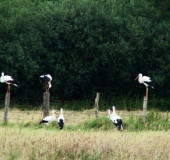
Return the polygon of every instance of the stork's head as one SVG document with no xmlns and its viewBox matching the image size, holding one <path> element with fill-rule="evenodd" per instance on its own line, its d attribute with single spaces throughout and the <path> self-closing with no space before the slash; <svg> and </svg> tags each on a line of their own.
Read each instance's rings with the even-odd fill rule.
<svg viewBox="0 0 170 160">
<path fill-rule="evenodd" d="M 4 73 L 3 71 L 0 78 L 0 82 L 4 82 L 3 77 L 4 77 Z"/>
<path fill-rule="evenodd" d="M 139 74 L 138 75 L 135 80 L 136 80 L 141 77 L 142 77 L 142 74 L 141 73 Z"/>
<path fill-rule="evenodd" d="M 107 110 L 107 115 L 110 115 L 110 109 Z"/>
<path fill-rule="evenodd" d="M 54 115 L 58 113 L 54 110 L 52 110 L 52 114 Z"/>
</svg>

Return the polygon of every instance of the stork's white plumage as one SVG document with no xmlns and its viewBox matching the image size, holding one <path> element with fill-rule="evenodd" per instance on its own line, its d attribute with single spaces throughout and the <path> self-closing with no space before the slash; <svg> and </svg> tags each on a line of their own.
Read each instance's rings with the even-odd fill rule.
<svg viewBox="0 0 170 160">
<path fill-rule="evenodd" d="M 10 94 L 10 86 L 11 84 L 15 86 L 17 86 L 16 82 L 15 81 L 12 77 L 13 76 L 6 75 L 5 76 L 3 71 L 0 78 L 0 82 L 3 83 L 7 83 L 8 85 L 7 94 Z"/>
<path fill-rule="evenodd" d="M 153 82 L 150 77 L 144 76 L 143 77 L 141 73 L 139 74 L 138 75 L 135 80 L 138 79 L 138 80 L 140 84 L 144 84 L 146 87 L 146 94 L 145 98 L 148 98 L 148 86 L 152 87 L 154 89 L 155 88 L 155 84 Z"/>
<path fill-rule="evenodd" d="M 53 86 L 51 85 L 52 77 L 50 74 L 45 74 L 40 76 L 40 80 L 45 82 L 46 88 L 46 92 L 49 92 L 49 89 Z"/>
<path fill-rule="evenodd" d="M 58 118 L 58 125 L 60 130 L 63 129 L 65 121 L 63 113 L 63 109 L 61 107 L 60 112 L 60 114 Z"/>
<path fill-rule="evenodd" d="M 119 131 L 123 131 L 123 124 L 122 120 L 120 116 L 116 114 L 115 110 L 115 106 L 112 107 L 113 111 L 112 114 L 109 108 L 107 111 L 108 117 L 111 121 L 112 121 Z"/>
<path fill-rule="evenodd" d="M 50 116 L 48 116 L 42 119 L 41 122 L 38 123 L 41 124 L 42 123 L 47 125 L 51 123 L 52 122 L 57 120 L 56 117 L 57 112 L 54 110 L 52 110 L 52 115 Z"/>
</svg>

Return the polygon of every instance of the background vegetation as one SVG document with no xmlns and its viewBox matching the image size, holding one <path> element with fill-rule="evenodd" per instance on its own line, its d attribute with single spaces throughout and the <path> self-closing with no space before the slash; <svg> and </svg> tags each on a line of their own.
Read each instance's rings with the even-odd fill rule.
<svg viewBox="0 0 170 160">
<path fill-rule="evenodd" d="M 170 94 L 169 72 L 170 68 L 170 28 L 169 9 L 170 5 L 168 0 L 159 2 L 152 0 L 144 1 L 128 0 L 59 0 L 55 1 L 33 0 L 0 0 L 0 69 L 7 74 L 11 75 L 17 80 L 19 84 L 18 88 L 12 87 L 11 96 L 23 98 L 42 98 L 42 93 L 44 90 L 44 85 L 39 82 L 39 75 L 46 73 L 50 73 L 53 77 L 51 93 L 51 99 L 87 101 L 93 102 L 96 92 L 101 92 L 102 100 L 107 103 L 124 99 L 129 102 L 141 98 L 145 93 L 145 87 L 138 84 L 138 82 L 134 82 L 135 77 L 140 73 L 151 76 L 155 82 L 157 87 L 154 91 L 149 89 L 150 99 L 168 99 Z M 1 83 L 0 88 L 1 91 L 0 96 L 4 97 L 7 85 Z M 163 105 L 165 110 L 169 110 L 169 105 Z"/>
</svg>

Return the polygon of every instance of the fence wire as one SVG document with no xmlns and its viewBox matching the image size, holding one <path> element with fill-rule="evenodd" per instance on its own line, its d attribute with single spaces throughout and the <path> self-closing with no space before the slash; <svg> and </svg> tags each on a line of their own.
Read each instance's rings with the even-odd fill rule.
<svg viewBox="0 0 170 160">
<path fill-rule="evenodd" d="M 8 115 L 8 122 L 15 123 L 29 122 L 33 122 L 38 124 L 38 123 L 43 117 L 43 111 L 17 111 L 9 110 Z M 67 124 L 73 124 L 79 122 L 88 120 L 92 119 L 96 119 L 94 110 L 89 110 L 91 111 L 76 111 L 78 112 L 66 111 L 64 112 L 64 116 L 66 120 Z M 123 112 L 125 111 L 118 111 L 117 114 L 121 116 L 122 119 L 128 119 L 131 117 L 136 117 L 134 118 L 141 117 L 142 117 L 142 111 L 138 111 L 138 113 L 134 112 L 128 112 L 128 114 L 126 110 L 124 114 Z M 107 117 L 107 114 L 99 111 L 99 118 L 103 117 Z M 167 119 L 167 115 L 168 113 L 168 117 L 170 117 L 169 112 L 167 113 L 163 113 L 165 114 L 160 118 Z M 3 116 L 4 118 L 4 113 L 5 112 L 1 111 L 1 117 L 0 121 L 2 122 L 4 121 Z M 58 112 L 58 117 L 59 115 L 59 110 Z M 170 120 L 169 118 L 168 118 L 169 122 Z"/>
<path fill-rule="evenodd" d="M 20 121 L 26 121 L 26 119 L 27 117 L 29 121 L 34 120 L 32 121 L 37 121 L 41 119 L 43 116 L 43 111 L 37 111 L 42 109 L 43 100 L 42 99 L 26 98 L 11 97 L 10 100 L 10 107 L 8 115 L 8 121 L 10 122 L 17 121 L 17 123 Z M 71 123 L 71 121 L 76 122 L 74 121 L 79 121 L 86 120 L 94 118 L 95 120 L 95 112 L 92 108 L 90 111 L 86 112 L 87 111 L 72 112 L 66 109 L 70 109 L 71 108 L 67 108 L 67 104 L 71 104 L 78 103 L 78 101 L 70 101 L 54 100 L 54 99 L 49 102 L 51 103 L 50 108 L 55 109 L 58 104 L 56 103 L 64 103 L 63 107 L 64 106 L 66 110 L 66 111 L 64 114 L 67 120 Z M 124 112 L 125 111 L 119 111 L 117 112 L 122 118 L 129 118 L 132 116 L 138 117 L 142 117 L 142 111 L 140 111 L 136 114 L 135 112 L 131 111 L 126 111 L 125 115 Z M 22 102 L 26 104 L 27 110 L 23 111 L 15 110 L 12 109 L 16 107 L 21 104 L 19 102 L 19 104 L 17 103 L 19 99 L 22 100 L 21 105 L 22 105 Z M 150 103 L 165 104 L 170 106 L 170 102 L 168 101 L 155 101 L 149 100 L 148 103 Z M 0 107 L 3 111 L 5 105 L 4 101 L 5 99 L 1 97 L 0 98 L 1 100 Z M 100 112 L 100 104 L 99 107 L 99 118 L 104 116 L 107 117 L 106 112 Z M 2 110 L 0 114 L 1 116 L 0 122 L 1 121 L 3 121 L 4 113 Z M 165 112 L 163 117 L 161 118 L 167 119 L 166 113 L 168 114 L 168 117 L 170 117 L 169 112 Z M 132 101 L 128 100 L 130 101 L 126 101 L 126 103 L 132 104 Z M 110 105 L 110 102 L 106 102 L 103 104 L 107 105 Z M 142 110 L 142 99 L 141 102 L 141 107 L 137 106 L 137 108 L 141 108 Z M 32 102 L 34 102 L 33 106 L 32 103 Z M 94 107 L 93 105 L 90 107 Z M 107 110 L 108 108 L 104 109 Z M 81 117 L 80 115 L 81 113 Z"/>
</svg>

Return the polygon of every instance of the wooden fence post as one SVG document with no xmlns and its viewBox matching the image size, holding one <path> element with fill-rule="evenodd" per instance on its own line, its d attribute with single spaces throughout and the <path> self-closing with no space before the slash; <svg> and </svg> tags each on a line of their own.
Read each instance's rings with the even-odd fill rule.
<svg viewBox="0 0 170 160">
<path fill-rule="evenodd" d="M 8 120 L 8 112 L 10 101 L 10 94 L 6 94 L 5 100 L 5 104 L 4 115 L 4 122 L 7 122 Z"/>
<path fill-rule="evenodd" d="M 98 115 L 98 111 L 99 107 L 98 103 L 99 105 L 99 99 L 100 93 L 97 92 L 95 100 L 95 115 L 97 120 L 99 116 Z"/>
<path fill-rule="evenodd" d="M 43 95 L 43 109 L 44 113 L 43 111 L 43 117 L 49 116 L 50 100 L 50 93 L 46 92 L 44 92 Z"/>
<path fill-rule="evenodd" d="M 144 97 L 143 104 L 143 111 L 142 115 L 143 123 L 146 123 L 147 117 L 147 102 L 148 98 Z"/>
</svg>

